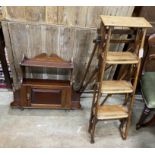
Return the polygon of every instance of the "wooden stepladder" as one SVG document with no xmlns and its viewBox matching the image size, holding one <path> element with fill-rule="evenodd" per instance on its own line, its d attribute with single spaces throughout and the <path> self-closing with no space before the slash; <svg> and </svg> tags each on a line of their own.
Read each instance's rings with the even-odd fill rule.
<svg viewBox="0 0 155 155">
<path fill-rule="evenodd" d="M 146 32 L 146 29 L 151 26 L 144 18 L 132 17 L 105 16 L 101 15 L 101 23 L 99 35 L 100 41 L 98 44 L 96 43 L 85 74 L 83 79 L 82 84 L 89 69 L 90 64 L 94 55 L 95 51 L 98 46 L 98 66 L 96 70 L 93 74 L 95 74 L 95 84 L 93 94 L 93 100 L 91 110 L 91 114 L 89 124 L 89 128 L 88 130 L 91 136 L 91 143 L 94 143 L 94 135 L 96 123 L 101 120 L 120 120 L 120 132 L 123 139 L 127 139 L 128 131 L 130 125 L 133 106 L 138 78 L 141 64 L 141 59 L 143 55 L 143 49 Z M 104 80 L 105 70 L 110 66 L 118 65 L 116 64 L 123 65 L 129 65 L 128 70 L 125 75 L 122 75 L 122 77 L 116 80 Z M 111 43 L 132 43 L 132 50 L 124 51 L 110 51 L 110 47 Z M 114 94 L 121 94 L 125 96 L 124 102 L 119 104 L 111 104 L 105 103 L 108 97 Z M 119 34 L 121 35 L 128 34 L 129 37 L 127 37 L 124 39 L 114 39 L 113 34 Z M 102 94 L 106 94 L 107 96 L 102 102 L 101 100 Z"/>
</svg>

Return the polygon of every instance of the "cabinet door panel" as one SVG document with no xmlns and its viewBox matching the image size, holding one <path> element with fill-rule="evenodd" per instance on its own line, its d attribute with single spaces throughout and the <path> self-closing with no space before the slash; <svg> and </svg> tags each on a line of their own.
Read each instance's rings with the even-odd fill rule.
<svg viewBox="0 0 155 155">
<path fill-rule="evenodd" d="M 62 90 L 56 89 L 48 89 L 38 88 L 40 89 L 36 88 L 32 88 L 31 91 L 31 104 L 35 103 L 40 104 L 60 104 L 61 106 L 62 100 L 61 102 L 62 94 Z"/>
</svg>

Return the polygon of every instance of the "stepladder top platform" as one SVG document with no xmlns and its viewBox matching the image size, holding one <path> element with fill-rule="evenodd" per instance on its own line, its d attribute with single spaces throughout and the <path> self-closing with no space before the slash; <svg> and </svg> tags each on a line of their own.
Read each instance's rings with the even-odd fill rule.
<svg viewBox="0 0 155 155">
<path fill-rule="evenodd" d="M 101 15 L 100 18 L 101 16 L 101 20 L 105 26 L 109 26 L 124 27 L 129 27 L 144 28 L 148 28 L 153 26 L 144 18 L 142 17 L 130 17 L 114 16 L 109 16 Z"/>
</svg>

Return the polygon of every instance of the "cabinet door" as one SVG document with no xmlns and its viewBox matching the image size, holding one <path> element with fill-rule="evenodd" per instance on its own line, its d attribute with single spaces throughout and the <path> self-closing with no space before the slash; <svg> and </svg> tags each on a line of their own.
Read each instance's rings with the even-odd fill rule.
<svg viewBox="0 0 155 155">
<path fill-rule="evenodd" d="M 29 104 L 33 107 L 39 107 L 44 108 L 42 107 L 49 108 L 58 108 L 62 107 L 62 109 L 65 105 L 66 100 L 65 89 L 61 88 L 57 89 L 59 88 L 52 88 L 36 87 L 29 87 L 29 91 L 28 91 L 30 95 L 28 96 L 30 96 L 29 100 Z"/>
</svg>

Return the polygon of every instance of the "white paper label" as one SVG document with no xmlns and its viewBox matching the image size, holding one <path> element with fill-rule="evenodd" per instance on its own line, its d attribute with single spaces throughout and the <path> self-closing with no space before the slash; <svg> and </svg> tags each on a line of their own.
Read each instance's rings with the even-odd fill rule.
<svg viewBox="0 0 155 155">
<path fill-rule="evenodd" d="M 144 51 L 142 47 L 139 51 L 139 58 L 142 58 L 143 56 Z"/>
</svg>

